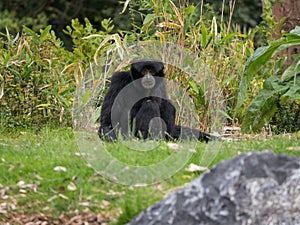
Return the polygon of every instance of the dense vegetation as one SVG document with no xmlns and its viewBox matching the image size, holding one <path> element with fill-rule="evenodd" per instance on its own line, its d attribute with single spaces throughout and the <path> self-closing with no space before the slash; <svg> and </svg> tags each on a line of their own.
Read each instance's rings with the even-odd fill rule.
<svg viewBox="0 0 300 225">
<path fill-rule="evenodd" d="M 70 26 L 64 27 L 64 34 L 71 38 L 73 47 L 71 51 L 66 49 L 62 41 L 58 38 L 50 25 L 41 29 L 37 32 L 24 25 L 21 33 L 11 32 L 8 28 L 1 34 L 0 45 L 0 53 L 1 103 L 0 120 L 2 127 L 29 126 L 44 126 L 41 124 L 71 124 L 72 103 L 75 90 L 87 68 L 105 52 L 114 50 L 123 43 L 128 43 L 146 40 L 157 40 L 175 43 L 194 53 L 207 65 L 211 75 L 218 85 L 219 95 L 225 99 L 225 107 L 222 113 L 226 116 L 228 124 L 242 124 L 244 132 L 255 131 L 260 131 L 265 124 L 272 120 L 275 130 L 292 132 L 299 130 L 299 90 L 298 86 L 299 58 L 295 55 L 294 63 L 284 72 L 284 58 L 271 58 L 275 53 L 287 47 L 299 44 L 299 28 L 284 36 L 279 40 L 269 40 L 266 47 L 257 49 L 254 56 L 249 59 L 254 53 L 254 37 L 256 33 L 267 36 L 272 32 L 271 28 L 275 26 L 274 21 L 265 19 L 263 26 L 252 29 L 242 28 L 232 20 L 232 12 L 228 18 L 222 15 L 214 16 L 214 10 L 202 4 L 176 5 L 171 1 L 134 1 L 126 1 L 123 12 L 129 11 L 133 29 L 115 31 L 115 23 L 110 19 L 101 19 L 101 27 L 96 28 L 86 17 L 83 24 L 77 19 L 73 19 Z M 171 67 L 172 77 L 179 85 L 186 86 L 198 111 L 204 129 L 210 125 L 205 109 L 209 108 L 209 103 L 203 94 L 205 91 L 197 81 L 197 77 L 188 77 Z M 274 114 L 284 104 L 293 105 L 286 113 L 292 116 L 285 117 L 276 124 Z M 281 74 L 282 89 L 274 91 L 269 89 L 269 83 L 279 82 Z M 262 18 L 271 18 L 271 11 L 267 8 Z M 270 23 L 270 30 L 266 29 L 265 23 Z M 231 13 L 234 9 L 234 5 L 230 5 Z M 254 118 L 257 123 L 252 125 Z M 47 6 L 54 10 L 51 4 Z M 257 70 L 263 66 L 263 70 Z"/>
<path fill-rule="evenodd" d="M 101 29 L 101 21 L 104 19 L 113 18 L 114 24 L 114 32 L 121 30 L 130 30 L 136 25 L 140 26 L 144 20 L 139 13 L 147 14 L 152 13 L 150 8 L 143 7 L 145 1 L 138 0 L 130 1 L 130 9 L 121 13 L 122 7 L 118 0 L 60 0 L 56 1 L 42 0 L 4 0 L 0 2 L 0 31 L 4 31 L 7 26 L 12 34 L 16 34 L 21 30 L 23 25 L 27 26 L 36 32 L 48 25 L 52 25 L 58 37 L 62 39 L 67 47 L 71 49 L 71 40 L 63 33 L 63 29 L 71 23 L 71 19 L 78 18 L 81 23 L 87 16 L 96 29 Z M 222 7 L 222 1 L 217 1 L 207 0 L 202 2 L 197 0 L 186 0 L 182 1 L 174 0 L 176 6 L 180 3 L 186 5 L 190 4 L 197 5 L 203 4 L 207 18 L 214 16 L 213 15 L 223 16 L 226 22 L 231 15 L 233 22 L 248 27 L 254 27 L 258 24 L 262 10 L 261 0 L 244 0 L 230 3 L 236 7 L 230 7 L 225 1 Z"/>
</svg>

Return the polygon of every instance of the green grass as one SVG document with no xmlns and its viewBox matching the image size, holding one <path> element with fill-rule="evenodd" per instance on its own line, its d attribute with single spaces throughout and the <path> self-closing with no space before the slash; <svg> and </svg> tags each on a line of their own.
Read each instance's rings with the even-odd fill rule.
<svg viewBox="0 0 300 225">
<path fill-rule="evenodd" d="M 30 130 L 24 132 L 2 133 L 0 138 L 0 203 L 14 202 L 17 206 L 14 212 L 28 214 L 36 212 L 41 212 L 56 217 L 64 213 L 70 213 L 77 210 L 81 212 L 87 210 L 105 215 L 108 223 L 124 224 L 141 211 L 150 205 L 158 201 L 175 189 L 182 187 L 201 174 L 203 172 L 188 172 L 184 169 L 191 163 L 200 164 L 211 167 L 220 161 L 231 158 L 240 153 L 252 151 L 271 150 L 278 153 L 300 156 L 300 135 L 288 135 L 276 136 L 267 139 L 259 138 L 219 144 L 211 146 L 203 143 L 198 144 L 188 163 L 172 177 L 155 183 L 146 187 L 125 186 L 108 180 L 99 175 L 90 165 L 90 161 L 79 155 L 79 150 L 71 128 L 62 128 L 52 129 L 46 128 L 38 132 Z M 169 158 L 175 152 L 167 143 L 163 142 L 157 148 L 150 151 L 134 151 L 119 143 L 107 144 L 106 148 L 113 157 L 129 165 L 145 166 L 154 164 Z M 5 221 L 10 213 L 0 213 L 0 223 Z M 54 171 L 57 166 L 65 167 L 67 171 Z M 9 187 L 2 198 L 1 192 L 7 187 Z M 75 184 L 76 190 L 71 189 Z"/>
</svg>

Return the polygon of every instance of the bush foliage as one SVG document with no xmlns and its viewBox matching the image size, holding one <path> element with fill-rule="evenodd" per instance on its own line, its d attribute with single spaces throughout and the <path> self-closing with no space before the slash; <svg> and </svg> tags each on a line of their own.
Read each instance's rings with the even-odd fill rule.
<svg viewBox="0 0 300 225">
<path fill-rule="evenodd" d="M 156 40 L 175 43 L 186 49 L 204 62 L 218 86 L 219 95 L 225 100 L 225 107 L 223 113 L 226 117 L 229 124 L 240 124 L 243 120 L 243 127 L 245 131 L 258 131 L 264 123 L 270 121 L 272 114 L 268 116 L 263 116 L 261 121 L 257 120 L 259 126 L 249 129 L 249 125 L 256 114 L 271 112 L 264 103 L 258 103 L 261 96 L 270 100 L 279 94 L 280 99 L 292 96 L 288 90 L 278 93 L 268 91 L 268 82 L 274 84 L 279 82 L 283 85 L 293 80 L 297 83 L 296 75 L 290 76 L 291 69 L 299 69 L 298 61 L 283 74 L 281 80 L 256 70 L 266 62 L 271 62 L 266 66 L 273 65 L 271 57 L 274 51 L 289 43 L 285 43 L 286 39 L 291 40 L 296 38 L 297 34 L 290 34 L 262 49 L 258 49 L 253 56 L 249 58 L 254 52 L 253 38 L 259 28 L 255 30 L 244 29 L 233 23 L 230 16 L 226 22 L 223 17 L 215 17 L 213 10 L 209 11 L 203 4 L 176 5 L 170 0 L 137 1 L 126 0 L 123 11 L 129 11 L 133 22 L 133 29 L 115 32 L 113 22 L 110 18 L 102 20 L 100 29 L 95 29 L 87 18 L 82 25 L 78 19 L 71 20 L 71 25 L 66 27 L 63 32 L 71 38 L 73 45 L 73 50 L 68 51 L 49 26 L 37 33 L 25 26 L 21 34 L 11 35 L 8 30 L 0 35 L 0 123 L 5 127 L 41 125 L 46 123 L 55 124 L 71 124 L 73 96 L 77 86 L 81 81 L 85 72 L 99 56 L 107 52 L 116 50 L 121 43 L 130 43 L 138 41 Z M 197 80 L 201 80 L 202 73 L 192 77 L 173 68 L 168 68 L 172 73 L 172 79 L 180 85 L 184 86 L 192 98 L 200 118 L 202 128 L 210 127 L 210 119 L 205 112 L 210 103 L 204 95 L 204 91 Z M 253 87 L 254 92 L 249 94 L 249 87 Z M 262 93 L 267 92 L 269 97 Z M 276 83 L 273 79 L 277 79 Z"/>
<path fill-rule="evenodd" d="M 0 73 L 3 79 L 3 84 L 2 89 L 3 95 L 0 102 L 0 123 L 10 127 L 15 126 L 28 126 L 46 123 L 69 123 L 70 117 L 70 107 L 72 103 L 72 97 L 75 87 L 72 74 L 65 74 L 63 71 L 64 67 L 69 61 L 70 53 L 63 48 L 61 42 L 55 36 L 54 32 L 50 32 L 51 26 L 47 26 L 39 35 L 25 26 L 22 35 L 11 36 L 8 31 L 0 40 L 0 62 L 1 66 Z"/>
</svg>

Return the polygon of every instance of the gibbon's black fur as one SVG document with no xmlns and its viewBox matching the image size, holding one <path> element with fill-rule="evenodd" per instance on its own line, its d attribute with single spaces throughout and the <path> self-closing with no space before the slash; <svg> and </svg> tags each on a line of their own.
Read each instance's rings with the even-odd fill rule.
<svg viewBox="0 0 300 225">
<path fill-rule="evenodd" d="M 151 139 L 156 138 L 169 140 L 176 139 L 184 139 L 182 140 L 195 139 L 207 142 L 216 139 L 216 137 L 196 129 L 175 125 L 176 110 L 171 101 L 167 98 L 164 69 L 164 65 L 160 60 L 152 59 L 144 59 L 132 61 L 130 70 L 121 72 L 116 72 L 112 75 L 110 86 L 102 104 L 100 119 L 100 126 L 98 133 L 100 139 L 109 141 L 116 140 L 119 134 L 123 136 L 133 136 L 145 139 L 149 138 Z"/>
</svg>

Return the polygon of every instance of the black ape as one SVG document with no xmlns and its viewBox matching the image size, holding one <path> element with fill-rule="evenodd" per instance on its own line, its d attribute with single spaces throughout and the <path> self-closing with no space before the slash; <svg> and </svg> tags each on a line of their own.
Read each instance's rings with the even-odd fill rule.
<svg viewBox="0 0 300 225">
<path fill-rule="evenodd" d="M 164 66 L 161 61 L 153 59 L 134 60 L 129 71 L 119 72 L 114 73 L 112 77 L 109 89 L 104 99 L 100 119 L 101 125 L 98 132 L 100 138 L 106 140 L 116 140 L 119 133 L 125 136 L 133 135 L 144 139 L 148 138 L 177 139 L 194 139 L 208 141 L 216 138 L 215 137 L 195 129 L 175 125 L 175 121 L 176 109 L 167 97 L 164 71 Z"/>
</svg>

